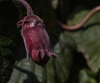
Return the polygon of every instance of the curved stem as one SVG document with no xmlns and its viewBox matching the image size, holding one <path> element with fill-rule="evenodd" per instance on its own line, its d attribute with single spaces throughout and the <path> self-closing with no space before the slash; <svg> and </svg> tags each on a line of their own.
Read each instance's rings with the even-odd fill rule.
<svg viewBox="0 0 100 83">
<path fill-rule="evenodd" d="M 18 2 L 19 2 L 25 6 L 27 10 L 27 15 L 29 16 L 30 15 L 34 15 L 33 11 L 30 5 L 24 0 L 14 0 Z"/>
<path fill-rule="evenodd" d="M 65 24 L 61 23 L 63 22 L 58 21 L 58 24 L 63 28 L 69 30 L 75 30 L 81 28 L 89 19 L 94 13 L 100 10 L 100 6 L 95 7 L 92 11 L 91 9 L 90 13 L 83 19 L 83 21 L 78 24 L 74 26 L 69 26 Z"/>
</svg>

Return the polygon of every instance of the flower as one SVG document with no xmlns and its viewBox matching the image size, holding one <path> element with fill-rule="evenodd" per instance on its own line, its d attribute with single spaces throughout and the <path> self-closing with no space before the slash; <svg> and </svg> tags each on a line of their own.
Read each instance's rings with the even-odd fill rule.
<svg viewBox="0 0 100 83">
<path fill-rule="evenodd" d="M 30 16 L 26 16 L 21 20 L 17 23 L 17 26 L 22 26 L 21 34 L 23 38 L 25 45 L 25 46 L 27 53 L 27 60 L 29 63 L 30 56 L 34 62 L 43 67 L 45 66 L 45 65 L 49 60 L 52 55 L 56 57 L 58 56 L 52 51 L 49 37 L 45 29 L 45 26 L 43 20 L 41 20 L 38 16 L 34 15 L 28 15 Z"/>
<path fill-rule="evenodd" d="M 24 0 L 16 0 L 16 1 L 21 3 L 26 7 L 27 11 L 27 16 L 26 16 L 21 20 L 17 23 L 18 28 L 20 26 L 22 26 L 21 34 L 23 38 L 27 54 L 27 60 L 29 63 L 30 57 L 31 57 L 34 62 L 43 67 L 45 66 L 45 65 L 49 60 L 52 55 L 56 57 L 58 56 L 53 52 L 51 48 L 50 41 L 49 37 L 45 29 L 45 26 L 43 20 L 41 19 L 33 13 L 31 6 Z"/>
</svg>

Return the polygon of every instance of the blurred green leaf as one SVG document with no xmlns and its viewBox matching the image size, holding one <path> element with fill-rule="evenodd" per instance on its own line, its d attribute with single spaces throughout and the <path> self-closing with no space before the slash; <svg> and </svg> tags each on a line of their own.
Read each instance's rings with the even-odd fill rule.
<svg viewBox="0 0 100 83">
<path fill-rule="evenodd" d="M 93 77 L 93 72 L 89 70 L 85 69 L 84 69 L 80 71 L 79 76 L 79 83 L 97 83 L 94 76 Z"/>
<path fill-rule="evenodd" d="M 68 33 L 63 33 L 62 35 L 61 33 L 59 40 L 60 40 L 59 43 L 58 42 L 54 48 L 56 53 L 59 55 L 56 59 L 55 64 L 55 69 L 57 70 L 55 70 L 57 78 L 58 81 L 56 82 L 61 83 L 65 83 L 67 81 L 69 74 L 70 71 L 69 71 L 72 64 L 73 56 L 72 57 L 73 53 L 71 49 L 72 47 L 73 49 L 75 48 L 71 46 L 74 46 L 75 42 L 73 42 L 73 39 L 71 37 Z M 70 42 L 71 40 L 72 42 Z"/>
<path fill-rule="evenodd" d="M 77 48 L 78 52 L 84 53 L 83 54 L 84 56 L 87 61 L 88 66 L 89 66 L 94 73 L 98 72 L 99 68 L 100 70 L 100 64 L 99 66 L 100 60 L 100 56 L 99 58 L 100 52 L 100 47 L 99 49 L 100 41 L 100 31 L 99 33 L 100 27 L 100 19 L 99 21 L 100 17 L 100 12 L 96 12 L 98 13 L 95 13 L 85 25 L 79 30 L 72 33 L 72 35 L 75 40 L 78 47 Z M 83 10 L 78 13 L 73 13 L 74 17 L 73 19 L 70 19 L 68 23 L 71 25 L 79 23 L 87 14 L 88 12 L 89 14 L 89 10 L 85 9 L 86 10 Z M 80 7 L 79 6 L 75 9 L 76 10 L 78 10 L 76 9 Z"/>
</svg>

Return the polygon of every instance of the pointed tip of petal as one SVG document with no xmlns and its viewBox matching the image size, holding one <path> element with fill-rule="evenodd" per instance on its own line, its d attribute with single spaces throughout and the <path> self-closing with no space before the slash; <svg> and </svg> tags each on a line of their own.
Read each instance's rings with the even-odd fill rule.
<svg viewBox="0 0 100 83">
<path fill-rule="evenodd" d="M 41 53 L 41 57 L 42 59 L 45 55 L 43 48 L 40 52 Z"/>
<path fill-rule="evenodd" d="M 53 57 L 58 57 L 58 55 L 54 53 L 53 54 L 52 53 Z"/>
<path fill-rule="evenodd" d="M 54 57 L 58 57 L 57 53 L 56 55 L 52 50 L 50 53 L 49 51 L 47 55 L 50 57 L 53 56 Z"/>
<path fill-rule="evenodd" d="M 29 63 L 31 61 L 28 59 L 26 59 L 26 63 Z"/>
<path fill-rule="evenodd" d="M 58 55 L 52 51 L 51 50 L 51 55 L 54 57 L 58 57 Z"/>
</svg>

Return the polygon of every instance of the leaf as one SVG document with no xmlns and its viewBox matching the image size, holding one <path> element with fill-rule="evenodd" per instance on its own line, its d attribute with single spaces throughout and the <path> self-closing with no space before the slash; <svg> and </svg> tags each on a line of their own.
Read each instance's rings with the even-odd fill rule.
<svg viewBox="0 0 100 83">
<path fill-rule="evenodd" d="M 13 40 L 8 38 L 9 37 L 7 37 L 0 35 L 0 46 L 6 47 L 10 47 L 9 46 L 13 47 L 14 43 L 15 44 Z"/>
<path fill-rule="evenodd" d="M 12 23 L 11 21 L 6 18 L 2 15 L 0 13 L 0 53 L 1 51 L 0 56 L 0 65 L 1 63 L 0 68 L 0 83 L 7 83 L 7 82 L 10 78 L 11 74 L 13 70 L 15 60 L 17 51 L 17 46 L 18 40 L 17 39 L 19 35 L 18 34 L 18 30 L 16 30 L 16 28 Z"/>
<path fill-rule="evenodd" d="M 80 71 L 79 76 L 79 83 L 97 83 L 95 77 L 93 76 L 93 72 L 89 70 L 85 69 L 84 69 Z"/>
<path fill-rule="evenodd" d="M 99 49 L 100 43 L 100 31 L 99 33 L 100 27 L 100 19 L 99 21 L 100 17 L 100 12 L 98 12 L 94 14 L 90 19 L 84 26 L 84 27 L 79 30 L 72 32 L 72 37 L 75 39 L 77 46 L 78 53 L 79 52 L 83 53 L 84 56 L 87 61 L 88 66 L 89 66 L 94 73 L 97 73 L 100 68 L 100 64 L 99 66 L 100 60 L 100 55 L 99 57 L 100 53 L 100 47 Z M 69 24 L 71 25 L 72 23 L 72 25 L 80 22 L 80 20 L 82 20 L 87 14 L 88 12 L 89 14 L 89 10 L 85 9 L 86 10 L 81 10 L 81 12 L 77 13 L 73 13 L 74 17 L 73 19 L 69 20 Z M 78 6 L 75 10 L 77 11 L 77 8 L 79 8 Z"/>
<path fill-rule="evenodd" d="M 0 75 L 1 83 L 6 83 L 9 79 L 11 75 L 13 67 L 13 63 L 15 58 L 12 56 L 14 56 L 10 50 L 5 48 L 0 48 L 1 52 L 0 58 L 1 56 L 0 62 L 2 63 L 0 69 Z"/>
</svg>

